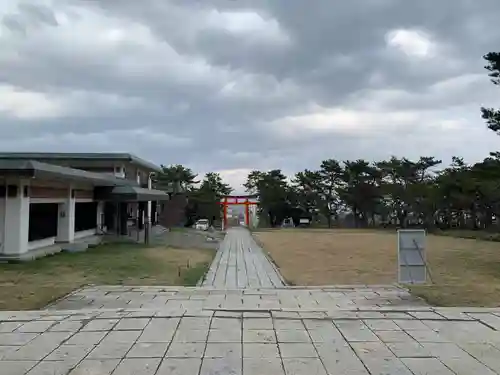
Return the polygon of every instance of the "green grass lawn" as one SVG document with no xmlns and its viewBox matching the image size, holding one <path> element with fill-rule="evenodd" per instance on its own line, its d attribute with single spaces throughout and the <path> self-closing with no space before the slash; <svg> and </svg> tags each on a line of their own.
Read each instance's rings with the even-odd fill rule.
<svg viewBox="0 0 500 375">
<path fill-rule="evenodd" d="M 84 285 L 90 284 L 103 285 L 169 285 L 194 286 L 205 273 L 216 252 L 211 250 L 191 249 L 175 249 L 161 246 L 153 247 L 148 247 L 132 244 L 105 244 L 81 253 L 62 253 L 29 262 L 0 264 L 0 310 L 21 310 L 41 308 L 50 302 Z"/>
</svg>

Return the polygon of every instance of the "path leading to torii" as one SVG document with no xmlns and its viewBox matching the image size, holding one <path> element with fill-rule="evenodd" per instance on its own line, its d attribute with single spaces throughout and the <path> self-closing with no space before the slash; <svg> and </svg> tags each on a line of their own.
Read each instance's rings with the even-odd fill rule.
<svg viewBox="0 0 500 375">
<path fill-rule="evenodd" d="M 273 264 L 268 260 L 263 251 L 253 238 L 248 230 L 244 228 L 229 228 L 227 233 L 213 262 L 206 276 L 202 286 L 223 289 L 256 288 L 271 288 L 284 287 L 283 279 Z"/>
</svg>

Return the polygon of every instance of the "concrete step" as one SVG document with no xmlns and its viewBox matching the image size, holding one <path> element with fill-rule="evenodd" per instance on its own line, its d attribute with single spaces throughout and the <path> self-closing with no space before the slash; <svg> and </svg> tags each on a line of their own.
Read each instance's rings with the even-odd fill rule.
<svg viewBox="0 0 500 375">
<path fill-rule="evenodd" d="M 89 247 L 90 246 L 86 243 L 71 243 L 69 244 L 65 244 L 61 246 L 61 251 L 64 252 L 74 253 L 87 251 L 87 250 Z"/>
</svg>

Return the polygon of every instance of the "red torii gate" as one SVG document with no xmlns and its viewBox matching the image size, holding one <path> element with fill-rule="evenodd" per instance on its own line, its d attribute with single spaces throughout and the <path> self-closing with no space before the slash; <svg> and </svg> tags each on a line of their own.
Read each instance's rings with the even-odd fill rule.
<svg viewBox="0 0 500 375">
<path fill-rule="evenodd" d="M 258 202 L 250 201 L 250 199 L 254 199 L 258 196 L 254 195 L 232 195 L 223 197 L 219 203 L 223 206 L 223 229 L 227 229 L 227 207 L 231 205 L 245 205 L 245 226 L 249 227 L 250 218 L 249 217 L 250 215 L 249 208 L 252 204 L 253 206 L 258 205 Z"/>
</svg>

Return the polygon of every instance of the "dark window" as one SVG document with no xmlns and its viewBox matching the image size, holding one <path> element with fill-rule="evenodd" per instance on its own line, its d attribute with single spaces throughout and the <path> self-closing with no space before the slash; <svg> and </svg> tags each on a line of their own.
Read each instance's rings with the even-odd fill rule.
<svg viewBox="0 0 500 375">
<path fill-rule="evenodd" d="M 97 227 L 97 202 L 76 202 L 75 205 L 75 232 L 93 229 Z"/>
<path fill-rule="evenodd" d="M 115 222 L 115 217 L 117 212 L 117 208 L 115 203 L 110 202 L 106 202 L 104 208 L 104 223 L 108 230 L 111 230 L 116 229 Z"/>
<path fill-rule="evenodd" d="M 18 197 L 17 196 L 18 189 L 17 185 L 8 185 L 7 188 L 7 197 L 12 198 Z"/>
<path fill-rule="evenodd" d="M 30 204 L 29 215 L 29 226 L 28 241 L 34 241 L 57 236 L 58 216 L 58 203 L 37 203 L 35 204 Z"/>
</svg>

